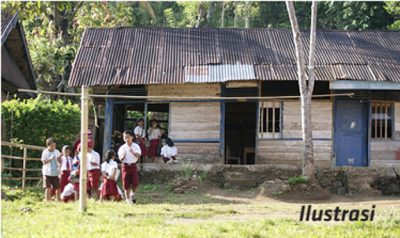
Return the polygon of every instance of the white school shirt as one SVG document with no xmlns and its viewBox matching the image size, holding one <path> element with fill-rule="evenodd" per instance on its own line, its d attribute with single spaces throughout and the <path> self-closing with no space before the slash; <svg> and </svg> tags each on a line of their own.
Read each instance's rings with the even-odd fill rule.
<svg viewBox="0 0 400 238">
<path fill-rule="evenodd" d="M 43 176 L 57 176 L 59 175 L 59 171 L 58 168 L 55 169 L 58 171 L 52 171 L 52 167 L 51 166 L 52 162 L 48 162 L 50 163 L 43 164 L 42 171 Z M 46 148 L 42 153 L 41 161 L 45 161 L 50 159 L 51 157 L 55 156 L 56 158 L 60 155 L 60 151 L 56 149 L 53 151 L 52 152 L 50 151 Z M 58 163 L 57 160 L 55 158 L 55 162 Z M 57 167 L 58 167 L 58 165 L 57 163 Z"/>
<path fill-rule="evenodd" d="M 161 155 L 166 158 L 170 158 L 174 156 L 177 156 L 177 148 L 175 146 L 171 147 L 167 146 L 169 145 L 164 145 L 161 150 Z"/>
<path fill-rule="evenodd" d="M 96 169 L 100 169 L 100 155 L 96 151 L 92 150 L 91 154 L 89 151 L 87 154 L 87 169 L 88 171 Z M 80 162 L 82 159 L 82 152 L 80 152 L 78 156 L 80 158 Z M 92 162 L 97 163 L 97 165 L 93 165 L 91 164 Z"/>
<path fill-rule="evenodd" d="M 145 131 L 142 127 L 138 125 L 138 126 L 135 127 L 134 132 L 135 135 L 139 135 L 141 138 L 145 138 Z"/>
<path fill-rule="evenodd" d="M 68 183 L 65 187 L 62 193 L 61 192 L 61 197 L 62 199 L 67 197 L 70 196 L 76 192 L 73 184 L 72 183 Z"/>
<path fill-rule="evenodd" d="M 63 171 L 67 170 L 72 171 L 72 167 L 73 161 L 71 157 L 70 156 L 66 157 L 67 156 L 62 156 L 61 159 L 61 171 Z M 69 162 L 69 168 L 67 168 L 67 159 Z"/>
<path fill-rule="evenodd" d="M 118 169 L 118 165 L 114 160 L 110 160 L 109 163 L 105 162 L 102 163 L 101 167 L 101 171 L 108 174 L 108 176 L 112 175 L 113 169 Z"/>
<path fill-rule="evenodd" d="M 149 136 L 149 140 L 158 139 L 159 139 L 159 138 L 161 135 L 161 130 L 158 128 L 149 128 L 148 131 Z"/>
<path fill-rule="evenodd" d="M 135 163 L 137 162 L 139 158 L 133 155 L 129 150 L 131 147 L 134 152 L 140 154 L 141 156 L 141 150 L 138 144 L 134 143 L 129 147 L 127 143 L 125 143 L 120 147 L 118 151 L 118 155 L 120 159 L 125 156 L 125 159 L 121 162 L 130 164 Z"/>
</svg>

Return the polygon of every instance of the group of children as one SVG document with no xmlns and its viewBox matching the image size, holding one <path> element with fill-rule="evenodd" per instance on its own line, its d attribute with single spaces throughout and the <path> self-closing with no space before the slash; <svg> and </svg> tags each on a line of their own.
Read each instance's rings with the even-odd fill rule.
<svg viewBox="0 0 400 238">
<path fill-rule="evenodd" d="M 157 156 L 155 147 L 160 143 L 161 132 L 156 123 L 149 130 L 150 147 L 147 151 L 141 129 L 143 130 L 142 120 L 138 120 L 138 124 L 133 133 L 129 129 L 123 133 L 123 139 L 125 143 L 119 147 L 117 153 L 113 150 L 108 150 L 102 163 L 100 154 L 93 149 L 94 146 L 91 134 L 89 135 L 87 157 L 87 191 L 88 196 L 96 199 L 105 200 L 120 200 L 125 199 L 127 203 L 132 204 L 136 202 L 135 195 L 137 191 L 139 183 L 139 177 L 137 163 L 140 163 L 140 158 L 148 154 L 153 158 Z M 46 141 L 47 148 L 43 151 L 41 159 L 43 163 L 43 182 L 46 200 L 49 202 L 54 194 L 58 201 L 63 201 L 65 202 L 77 200 L 79 193 L 80 159 L 82 157 L 80 142 L 74 144 L 74 159 L 72 153 L 70 146 L 63 146 L 61 154 L 56 148 L 56 141 L 52 138 L 48 138 Z M 172 140 L 168 137 L 166 145 L 162 146 L 161 153 L 164 162 L 176 161 L 177 151 Z M 120 173 L 119 166 L 117 162 L 121 163 L 121 168 L 123 191 L 119 188 L 117 183 Z"/>
<path fill-rule="evenodd" d="M 137 121 L 137 125 L 134 129 L 134 134 L 137 139 L 139 145 L 142 152 L 142 158 L 150 157 L 153 162 L 155 162 L 157 158 L 158 153 L 158 149 L 160 145 L 161 141 L 162 132 L 158 124 L 157 120 L 152 120 L 150 126 L 147 131 L 147 137 L 146 135 L 146 131 L 144 128 L 144 121 L 142 118 Z M 167 138 L 166 144 L 161 148 L 160 155 L 165 163 L 176 163 L 177 150 L 171 138 Z M 146 141 L 149 145 L 149 148 L 147 150 Z"/>
</svg>

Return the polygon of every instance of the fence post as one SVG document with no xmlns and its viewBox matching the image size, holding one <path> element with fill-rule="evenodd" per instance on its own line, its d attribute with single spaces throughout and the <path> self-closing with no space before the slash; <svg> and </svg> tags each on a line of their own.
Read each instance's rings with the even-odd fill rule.
<svg viewBox="0 0 400 238">
<path fill-rule="evenodd" d="M 22 178 L 22 189 L 25 189 L 25 184 L 26 174 L 26 170 L 27 154 L 27 149 L 25 146 L 23 149 L 23 163 Z"/>
</svg>

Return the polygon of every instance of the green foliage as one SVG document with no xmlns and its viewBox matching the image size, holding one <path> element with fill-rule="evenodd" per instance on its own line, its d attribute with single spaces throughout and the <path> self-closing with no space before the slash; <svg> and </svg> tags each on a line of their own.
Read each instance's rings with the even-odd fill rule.
<svg viewBox="0 0 400 238">
<path fill-rule="evenodd" d="M 398 1 L 391 1 L 389 2 L 385 2 L 385 6 L 384 7 L 387 13 L 391 15 L 394 19 L 394 21 L 388 28 L 392 30 L 400 30 L 400 2 Z"/>
<path fill-rule="evenodd" d="M 206 171 L 202 171 L 198 176 L 198 178 L 199 182 L 203 182 L 206 181 L 206 180 L 208 176 L 208 172 Z"/>
<path fill-rule="evenodd" d="M 195 170 L 195 168 L 193 164 L 189 162 L 185 163 L 183 163 L 182 168 L 183 168 L 182 171 L 182 176 L 185 178 L 190 178 L 192 177 Z"/>
<path fill-rule="evenodd" d="M 17 140 L 21 143 L 35 145 L 44 146 L 46 138 L 51 137 L 55 138 L 59 147 L 65 144 L 72 144 L 76 136 L 80 129 L 80 109 L 78 105 L 69 101 L 65 102 L 61 100 L 47 100 L 39 97 L 35 99 L 27 99 L 23 100 L 17 99 L 6 101 L 1 104 L 2 110 L 2 122 L 7 133 L 6 137 L 9 139 Z"/>
<path fill-rule="evenodd" d="M 299 184 L 307 184 L 308 182 L 308 178 L 305 176 L 293 176 L 288 179 L 288 184 L 292 186 Z"/>
</svg>

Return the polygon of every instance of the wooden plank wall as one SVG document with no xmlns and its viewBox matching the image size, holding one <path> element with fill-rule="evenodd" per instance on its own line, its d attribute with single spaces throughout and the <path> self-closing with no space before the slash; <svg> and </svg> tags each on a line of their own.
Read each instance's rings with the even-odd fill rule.
<svg viewBox="0 0 400 238">
<path fill-rule="evenodd" d="M 177 142 L 176 144 L 175 142 L 177 149 L 178 147 L 178 152 L 179 158 L 185 160 L 183 161 L 188 161 L 206 163 L 220 163 L 220 159 L 219 150 L 218 151 L 219 144 L 217 143 L 183 143 Z"/>
<path fill-rule="evenodd" d="M 396 140 L 400 140 L 400 102 L 396 102 L 395 105 L 395 131 L 394 135 Z"/>
<path fill-rule="evenodd" d="M 169 126 L 170 136 L 177 141 L 176 145 L 178 149 L 179 157 L 185 160 L 206 163 L 218 163 L 220 160 L 219 149 L 219 145 L 218 141 L 220 137 L 220 102 L 170 102 L 170 122 Z M 220 84 L 185 84 L 183 85 L 148 85 L 148 96 L 220 96 Z M 216 141 L 212 143 L 205 143 L 203 142 L 211 140 Z"/>
<path fill-rule="evenodd" d="M 216 102 L 174 102 L 170 104 L 170 123 L 169 128 L 171 136 L 175 139 L 219 139 L 220 125 L 220 104 Z"/>
<path fill-rule="evenodd" d="M 301 165 L 303 154 L 301 124 L 300 102 L 297 100 L 285 100 L 283 103 L 283 125 L 282 138 L 274 140 L 259 140 L 258 145 L 258 149 L 257 164 L 282 164 Z M 333 127 L 332 110 L 332 102 L 328 100 L 315 100 L 312 104 L 312 116 L 314 144 L 315 164 L 322 167 L 329 167 L 331 163 L 332 142 L 331 140 Z"/>
<path fill-rule="evenodd" d="M 220 96 L 220 84 L 177 84 L 173 85 L 169 84 L 167 85 L 148 85 L 147 88 L 148 96 Z"/>
<path fill-rule="evenodd" d="M 332 135 L 333 122 L 332 115 L 332 102 L 327 100 L 314 100 L 312 103 L 312 113 L 313 135 L 314 138 L 318 138 L 331 139 Z M 301 125 L 301 120 L 300 101 L 296 100 L 287 100 L 283 102 L 283 138 L 302 138 Z"/>
</svg>

